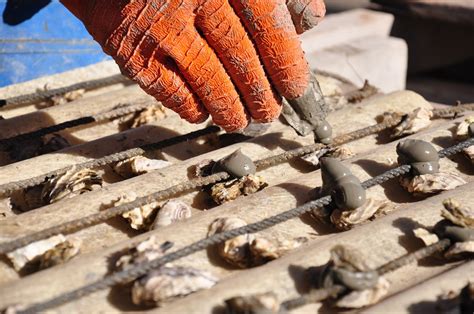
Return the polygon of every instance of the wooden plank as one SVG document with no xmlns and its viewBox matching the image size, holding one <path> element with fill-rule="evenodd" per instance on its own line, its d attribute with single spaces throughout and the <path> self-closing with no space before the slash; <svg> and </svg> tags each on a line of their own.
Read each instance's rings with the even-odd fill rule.
<svg viewBox="0 0 474 314">
<path fill-rule="evenodd" d="M 387 37 L 390 33 L 393 21 L 393 16 L 387 13 L 377 12 L 364 9 L 357 9 L 349 11 L 343 12 L 326 16 L 320 24 L 311 30 L 301 35 L 302 46 L 307 55 L 308 54 L 334 46 L 340 45 L 355 40 L 366 37 Z"/>
<path fill-rule="evenodd" d="M 102 78 L 121 73 L 114 61 L 106 61 L 65 72 L 39 78 L 29 81 L 0 88 L 0 94 L 2 99 L 36 92 L 38 89 L 49 88 L 57 88 L 67 86 L 84 81 Z M 0 113 L 4 118 L 8 118 L 24 114 L 38 110 L 38 106 L 35 104 L 29 105 L 11 106 L 0 108 Z M 103 88 L 85 93 L 84 98 L 91 96 L 92 97 L 98 94 L 107 91 L 116 90 L 123 85 L 119 84 L 115 86 Z"/>
<path fill-rule="evenodd" d="M 404 89 L 405 87 L 408 59 L 408 49 L 404 40 L 391 37 L 381 37 L 373 36 L 356 39 L 349 41 L 307 54 L 307 58 L 310 65 L 316 72 L 319 70 L 337 74 L 345 78 L 359 86 L 363 86 L 365 79 L 371 83 L 385 93 Z"/>
<path fill-rule="evenodd" d="M 48 126 L 54 125 L 63 122 L 100 113 L 109 111 L 119 105 L 146 100 L 155 101 L 152 97 L 146 94 L 137 86 L 129 86 L 116 91 L 102 94 L 94 97 L 94 101 L 87 99 L 80 99 L 61 105 L 51 107 L 0 121 L 1 138 L 9 138 L 17 135 L 29 132 Z"/>
<path fill-rule="evenodd" d="M 459 293 L 461 289 L 469 283 L 474 281 L 474 261 L 470 260 L 463 264 L 448 271 L 442 273 L 403 291 L 369 308 L 364 310 L 364 313 L 380 313 L 389 308 L 391 312 L 398 313 L 433 313 L 440 312 L 440 302 L 438 298 L 452 290 L 455 293 Z"/>
</svg>

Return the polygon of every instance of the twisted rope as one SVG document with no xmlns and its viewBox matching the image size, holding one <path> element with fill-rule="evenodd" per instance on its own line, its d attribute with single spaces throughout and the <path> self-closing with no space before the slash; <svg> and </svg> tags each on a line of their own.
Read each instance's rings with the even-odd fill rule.
<svg viewBox="0 0 474 314">
<path fill-rule="evenodd" d="M 409 253 L 404 255 L 377 268 L 378 275 L 383 275 L 387 274 L 412 263 L 418 261 L 427 257 L 435 254 L 435 253 L 444 251 L 451 246 L 452 243 L 451 240 L 446 238 L 439 241 L 428 246 L 422 248 L 412 253 Z"/>
<path fill-rule="evenodd" d="M 392 114 L 391 116 L 385 119 L 382 122 L 341 135 L 334 138 L 329 148 L 342 145 L 352 141 L 354 141 L 370 135 L 378 133 L 386 129 L 392 128 L 398 125 L 402 120 L 402 116 L 397 114 Z M 258 169 L 260 169 L 280 163 L 318 151 L 327 146 L 317 143 L 298 148 L 273 156 L 268 157 L 255 162 Z"/>
<path fill-rule="evenodd" d="M 322 289 L 315 289 L 306 294 L 302 295 L 298 297 L 281 303 L 280 308 L 287 310 L 291 310 L 299 308 L 308 304 L 312 304 L 320 302 L 325 300 L 331 297 L 336 297 L 348 289 L 343 286 L 339 285 L 334 285 L 330 287 Z"/>
<path fill-rule="evenodd" d="M 470 103 L 468 104 L 464 104 L 455 106 L 448 108 L 437 109 L 433 110 L 433 118 L 445 118 L 461 113 L 468 111 L 474 111 L 474 103 Z"/>
<path fill-rule="evenodd" d="M 106 112 L 94 115 L 63 122 L 58 124 L 39 129 L 34 131 L 17 135 L 10 138 L 0 139 L 0 147 L 8 146 L 14 144 L 18 144 L 18 142 L 28 140 L 34 139 L 53 133 L 61 131 L 66 129 L 88 124 L 91 123 L 104 121 L 117 118 L 132 113 L 140 111 L 144 109 L 151 104 L 146 102 L 145 103 L 141 103 L 129 105 Z"/>
<path fill-rule="evenodd" d="M 69 166 L 55 170 L 49 172 L 38 176 L 22 180 L 8 183 L 0 185 L 0 195 L 8 195 L 15 191 L 35 186 L 43 183 L 50 178 L 61 175 L 72 169 L 79 170 L 87 168 L 96 168 L 137 156 L 142 155 L 147 151 L 162 149 L 185 141 L 192 140 L 205 135 L 218 132 L 220 128 L 216 126 L 210 126 L 203 129 L 199 130 L 153 143 L 148 144 L 135 148 L 130 149 L 78 164 Z"/>
<path fill-rule="evenodd" d="M 81 89 L 90 90 L 114 84 L 128 82 L 129 80 L 125 77 L 120 74 L 107 77 L 88 81 L 80 82 L 72 85 L 54 89 L 42 91 L 37 92 L 24 95 L 17 96 L 5 99 L 0 99 L 0 108 L 10 105 L 16 105 L 40 102 L 46 101 L 55 96 L 63 95 L 69 92 Z"/>
</svg>

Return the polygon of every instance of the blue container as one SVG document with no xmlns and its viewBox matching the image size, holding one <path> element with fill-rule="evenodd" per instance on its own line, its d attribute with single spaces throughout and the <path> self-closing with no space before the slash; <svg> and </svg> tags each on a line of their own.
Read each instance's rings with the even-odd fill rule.
<svg viewBox="0 0 474 314">
<path fill-rule="evenodd" d="M 62 72 L 109 59 L 102 51 L 101 47 L 94 41 L 80 21 L 76 18 L 57 0 L 53 0 L 52 2 L 29 19 L 18 25 L 12 26 L 5 24 L 3 18 L 0 27 L 0 87 L 29 80 L 43 76 Z M 0 12 L 4 11 L 6 0 L 0 0 Z"/>
</svg>

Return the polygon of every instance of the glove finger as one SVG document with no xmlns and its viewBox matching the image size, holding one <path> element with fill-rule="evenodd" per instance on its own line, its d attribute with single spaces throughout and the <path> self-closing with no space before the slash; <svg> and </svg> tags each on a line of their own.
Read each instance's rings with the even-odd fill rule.
<svg viewBox="0 0 474 314">
<path fill-rule="evenodd" d="M 249 122 L 249 118 L 240 100 L 240 98 L 230 78 L 214 52 L 195 29 L 186 28 L 179 36 L 170 47 L 169 54 L 177 64 L 178 68 L 196 95 L 197 95 L 212 117 L 214 122 L 229 132 L 245 129 Z"/>
<path fill-rule="evenodd" d="M 325 4 L 323 0 L 287 0 L 286 4 L 289 11 L 295 27 L 298 34 L 301 34 L 310 29 L 314 27 L 324 18 L 326 11 Z"/>
<path fill-rule="evenodd" d="M 168 2 L 164 1 L 137 1 L 129 4 L 126 8 L 122 9 L 120 14 L 124 17 L 121 23 L 106 40 L 107 53 L 121 57 L 115 59 L 126 75 L 139 80 L 145 80 L 143 84 L 146 89 L 149 79 L 133 70 L 146 67 L 149 51 L 145 48 L 141 49 L 137 48 L 148 43 L 159 43 L 158 48 L 161 56 L 169 56 L 176 63 L 176 70 L 169 60 L 161 63 L 173 74 L 164 80 L 168 82 L 180 77 L 179 82 L 183 83 L 183 78 L 187 84 L 180 84 L 179 91 L 187 95 L 185 99 L 194 105 L 182 105 L 187 110 L 181 111 L 181 115 L 193 108 L 195 112 L 202 113 L 194 95 L 198 97 L 215 122 L 228 131 L 232 131 L 244 128 L 248 123 L 248 117 L 232 84 L 224 69 L 213 52 L 197 32 L 192 18 L 193 6 L 186 2 Z M 182 98 L 172 94 L 177 91 L 165 83 L 157 82 L 155 94 L 157 98 Z M 174 106 L 166 100 L 167 106 Z M 199 120 L 197 115 L 194 120 Z"/>
<path fill-rule="evenodd" d="M 142 69 L 134 78 L 146 92 L 154 97 L 166 107 L 178 113 L 180 117 L 191 123 L 200 123 L 206 120 L 208 116 L 207 111 L 179 73 L 175 63 L 170 58 L 166 58 L 160 55 L 156 56 L 152 55 L 147 67 Z"/>
<path fill-rule="evenodd" d="M 200 30 L 207 42 L 214 50 L 233 81 L 245 103 L 247 109 L 253 118 L 261 122 L 270 122 L 279 116 L 281 109 L 279 98 L 273 91 L 271 86 L 266 76 L 256 51 L 247 33 L 241 23 L 239 18 L 235 13 L 227 0 L 220 0 L 218 1 L 207 1 L 197 12 L 196 26 Z"/>
<path fill-rule="evenodd" d="M 231 0 L 232 5 L 255 42 L 265 68 L 278 92 L 286 98 L 291 99 L 302 96 L 305 92 L 309 84 L 310 75 L 308 66 L 305 60 L 303 51 L 289 12 L 286 6 L 285 0 L 264 1 L 254 0 Z"/>
<path fill-rule="evenodd" d="M 111 4 L 104 0 L 96 5 L 104 5 L 105 7 L 95 7 L 87 24 L 95 38 L 101 43 L 108 54 L 112 55 L 124 74 L 135 81 L 149 94 L 153 96 L 167 107 L 178 113 L 182 118 L 192 123 L 203 122 L 208 116 L 207 111 L 179 73 L 173 61 L 162 54 L 157 43 L 148 32 L 154 23 L 163 18 L 164 14 L 159 5 L 144 1 L 138 1 L 118 7 L 115 3 Z M 112 13 L 106 9 L 107 5 L 118 10 Z M 101 25 L 105 20 L 110 21 L 105 25 Z M 104 16 L 109 12 L 109 17 Z"/>
</svg>

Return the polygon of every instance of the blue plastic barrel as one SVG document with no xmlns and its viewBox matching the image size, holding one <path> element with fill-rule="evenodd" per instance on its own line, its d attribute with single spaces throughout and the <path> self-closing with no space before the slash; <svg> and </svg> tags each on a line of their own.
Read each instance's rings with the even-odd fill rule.
<svg viewBox="0 0 474 314">
<path fill-rule="evenodd" d="M 0 27 L 0 86 L 22 82 L 43 76 L 61 72 L 103 61 L 108 59 L 98 44 L 94 42 L 80 21 L 76 18 L 62 5 L 57 0 L 53 0 L 51 3 L 37 13 L 30 19 L 25 21 L 18 25 L 12 26 L 5 24 L 3 18 Z M 0 12 L 4 11 L 6 0 L 0 0 Z"/>
</svg>

